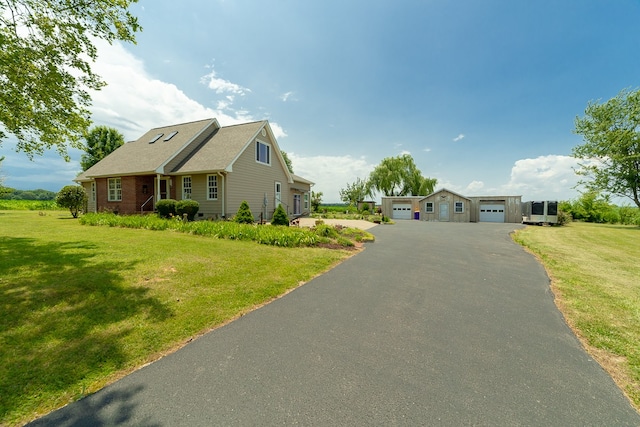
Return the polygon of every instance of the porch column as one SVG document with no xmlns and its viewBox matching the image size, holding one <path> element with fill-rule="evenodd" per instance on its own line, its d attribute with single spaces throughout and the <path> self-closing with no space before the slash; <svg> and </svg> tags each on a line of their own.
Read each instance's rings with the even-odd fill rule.
<svg viewBox="0 0 640 427">
<path fill-rule="evenodd" d="M 156 202 L 160 200 L 161 194 L 161 175 L 159 174 L 157 174 L 157 180 L 156 178 L 157 183 L 156 194 Z"/>
</svg>

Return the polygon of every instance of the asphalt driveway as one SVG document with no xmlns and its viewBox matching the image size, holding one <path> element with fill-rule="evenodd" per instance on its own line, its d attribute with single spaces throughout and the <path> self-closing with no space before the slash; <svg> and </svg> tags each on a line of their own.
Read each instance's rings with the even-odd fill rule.
<svg viewBox="0 0 640 427">
<path fill-rule="evenodd" d="M 360 254 L 282 298 L 200 338 L 179 351 L 140 370 L 97 393 L 39 420 L 32 425 L 73 425 L 198 426 L 229 425 L 471 425 L 534 425 L 557 426 L 640 425 L 640 418 L 603 369 L 585 353 L 555 307 L 545 271 L 532 256 L 512 242 L 508 234 L 520 224 L 466 224 L 401 221 L 394 225 L 371 228 L 377 239 Z"/>
</svg>

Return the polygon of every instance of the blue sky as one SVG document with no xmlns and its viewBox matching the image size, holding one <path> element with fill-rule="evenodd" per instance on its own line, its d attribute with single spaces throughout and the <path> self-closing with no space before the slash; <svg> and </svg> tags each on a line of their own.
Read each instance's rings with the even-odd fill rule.
<svg viewBox="0 0 640 427">
<path fill-rule="evenodd" d="M 93 122 L 114 127 L 132 141 L 151 128 L 215 116 L 224 125 L 268 118 L 281 146 L 291 157 L 295 173 L 315 182 L 314 191 L 323 191 L 325 202 L 339 202 L 339 190 L 359 178 L 365 178 L 383 158 L 410 153 L 424 176 L 438 178 L 438 188 L 444 187 L 467 195 L 522 195 L 524 200 L 577 198 L 571 148 L 581 143 L 581 137 L 572 133 L 574 118 L 582 114 L 589 101 L 607 100 L 625 88 L 640 87 L 640 2 L 636 0 L 563 0 L 527 2 L 510 0 L 326 1 L 321 2 L 289 0 L 259 2 L 244 0 L 140 0 L 132 9 L 144 29 L 135 45 L 100 45 L 100 57 L 94 68 L 110 85 L 93 96 Z M 0 149 L 5 185 L 21 189 L 43 188 L 55 191 L 68 184 L 79 171 L 80 151 L 71 151 L 73 161 L 65 164 L 53 151 L 31 162 L 7 139 Z"/>
</svg>

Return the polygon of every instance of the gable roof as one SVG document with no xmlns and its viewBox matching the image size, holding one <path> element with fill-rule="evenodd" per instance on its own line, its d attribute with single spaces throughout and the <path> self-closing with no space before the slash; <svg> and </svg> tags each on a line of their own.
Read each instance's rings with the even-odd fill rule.
<svg viewBox="0 0 640 427">
<path fill-rule="evenodd" d="M 267 120 L 242 124 L 220 127 L 216 119 L 208 119 L 193 122 L 156 128 L 149 130 L 137 140 L 123 145 L 86 171 L 76 177 L 75 181 L 85 181 L 100 177 L 152 174 L 176 175 L 213 172 L 231 172 L 233 164 L 249 145 L 265 129 L 265 141 L 278 147 Z M 287 169 L 279 149 L 276 149 L 272 156 L 279 159 L 290 182 L 294 179 Z"/>
<path fill-rule="evenodd" d="M 429 198 L 439 193 L 443 192 L 447 192 L 457 196 L 464 199 L 471 200 L 471 199 L 467 197 L 453 191 L 449 190 L 445 188 L 442 188 L 442 189 L 435 191 L 427 196 L 425 196 L 422 200 Z"/>
</svg>

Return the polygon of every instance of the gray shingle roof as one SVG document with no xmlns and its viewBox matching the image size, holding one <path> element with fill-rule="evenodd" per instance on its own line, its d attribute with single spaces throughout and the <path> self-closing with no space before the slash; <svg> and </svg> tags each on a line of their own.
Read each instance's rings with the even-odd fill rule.
<svg viewBox="0 0 640 427">
<path fill-rule="evenodd" d="M 137 140 L 123 145 L 101 161 L 77 177 L 77 181 L 98 177 L 149 174 L 160 173 L 164 165 L 188 147 L 192 151 L 186 158 L 171 170 L 165 170 L 164 173 L 191 173 L 211 171 L 222 171 L 228 169 L 242 152 L 246 146 L 267 122 L 262 121 L 223 127 L 219 129 L 198 146 L 189 145 L 197 136 L 204 132 L 211 133 L 219 127 L 215 118 L 193 122 L 151 129 Z M 153 143 L 149 142 L 158 134 L 163 134 Z M 174 132 L 178 132 L 166 142 L 165 138 Z"/>
<path fill-rule="evenodd" d="M 266 121 L 260 121 L 251 123 L 229 126 L 220 128 L 216 133 L 197 149 L 185 160 L 172 170 L 166 172 L 183 174 L 214 171 L 223 171 L 230 167 L 238 156 L 243 152 L 246 147 L 266 123 Z"/>
</svg>

